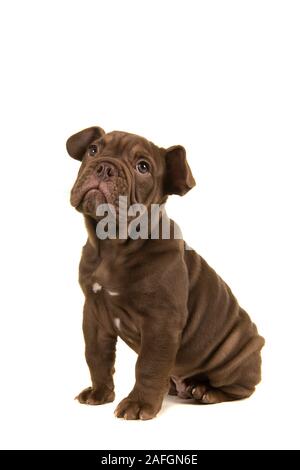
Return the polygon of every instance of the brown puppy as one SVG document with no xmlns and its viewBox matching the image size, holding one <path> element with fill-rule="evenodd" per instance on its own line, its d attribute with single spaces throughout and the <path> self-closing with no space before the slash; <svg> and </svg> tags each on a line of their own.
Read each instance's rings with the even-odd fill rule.
<svg viewBox="0 0 300 470">
<path fill-rule="evenodd" d="M 115 416 L 130 419 L 151 419 L 159 412 L 166 392 L 207 404 L 250 397 L 260 379 L 260 351 L 265 343 L 246 312 L 240 307 L 228 286 L 196 252 L 186 249 L 183 241 L 176 238 L 172 229 L 170 239 L 164 239 L 162 233 L 162 220 L 169 221 L 164 211 L 160 211 L 158 238 L 148 238 L 133 239 L 129 236 L 121 238 L 118 227 L 114 239 L 99 240 L 97 223 L 104 218 L 95 214 L 98 205 L 109 202 L 118 214 L 120 210 L 118 196 L 127 196 L 128 204 L 143 203 L 148 209 L 152 203 L 163 204 L 170 194 L 185 195 L 195 184 L 183 147 L 175 146 L 168 149 L 159 148 L 142 137 L 128 133 L 115 131 L 107 134 L 99 127 L 91 127 L 71 136 L 66 143 L 69 155 L 82 162 L 77 179 L 71 193 L 71 204 L 84 215 L 89 238 L 83 249 L 79 272 L 80 283 L 86 298 L 84 309 L 83 328 L 86 346 L 86 358 L 91 374 L 92 386 L 82 391 L 77 398 L 82 403 L 97 405 L 113 401 L 115 396 L 113 379 L 116 341 L 119 335 L 138 355 L 135 387 L 117 407 Z"/>
</svg>

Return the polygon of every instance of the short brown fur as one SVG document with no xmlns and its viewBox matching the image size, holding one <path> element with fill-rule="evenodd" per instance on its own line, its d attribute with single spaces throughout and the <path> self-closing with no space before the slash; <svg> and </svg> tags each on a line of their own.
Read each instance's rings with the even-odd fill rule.
<svg viewBox="0 0 300 470">
<path fill-rule="evenodd" d="M 86 358 L 91 374 L 92 386 L 82 391 L 77 398 L 80 403 L 98 405 L 113 401 L 115 396 L 113 379 L 116 341 L 119 335 L 138 355 L 136 366 L 136 382 L 132 391 L 117 407 L 115 415 L 127 419 L 151 419 L 158 413 L 166 392 L 204 404 L 209 404 L 250 397 L 261 378 L 261 352 L 264 342 L 248 315 L 240 306 L 228 286 L 195 251 L 185 249 L 184 242 L 171 235 L 171 239 L 113 239 L 99 240 L 96 235 L 96 226 L 99 219 L 95 213 L 96 206 L 104 202 L 112 203 L 118 212 L 117 196 L 126 194 L 130 204 L 138 202 L 149 207 L 151 203 L 164 204 L 169 194 L 183 195 L 194 186 L 195 182 L 187 162 L 184 148 L 178 145 L 164 150 L 143 138 L 129 133 L 115 131 L 106 135 L 100 127 L 91 127 L 70 137 L 67 142 L 68 153 L 74 158 L 83 162 L 71 193 L 71 202 L 84 216 L 89 238 L 83 249 L 79 272 L 80 284 L 85 296 L 83 327 L 86 349 Z M 151 171 L 145 175 L 139 174 L 135 166 L 141 158 L 149 163 Z M 164 211 L 160 219 L 168 220 Z M 98 291 L 93 290 L 96 283 Z"/>
</svg>

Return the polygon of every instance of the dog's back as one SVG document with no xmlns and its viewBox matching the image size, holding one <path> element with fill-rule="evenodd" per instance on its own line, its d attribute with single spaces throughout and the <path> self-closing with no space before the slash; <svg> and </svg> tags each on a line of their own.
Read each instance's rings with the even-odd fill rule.
<svg viewBox="0 0 300 470">
<path fill-rule="evenodd" d="M 202 382 L 208 382 L 212 387 L 220 389 L 235 397 L 245 397 L 251 395 L 261 378 L 261 364 L 260 351 L 264 344 L 264 339 L 258 335 L 257 328 L 248 315 L 240 306 L 228 286 L 207 263 L 202 257 L 192 250 L 186 250 L 184 255 L 189 275 L 188 320 L 183 332 L 181 346 L 177 356 L 175 375 L 185 379 L 189 382 L 192 376 L 197 383 L 197 378 Z"/>
</svg>

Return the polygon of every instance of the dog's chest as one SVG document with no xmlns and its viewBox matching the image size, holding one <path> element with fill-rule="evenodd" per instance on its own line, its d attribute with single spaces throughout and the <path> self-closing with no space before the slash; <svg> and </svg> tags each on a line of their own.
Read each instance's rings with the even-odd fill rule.
<svg viewBox="0 0 300 470">
<path fill-rule="evenodd" d="M 111 296 L 115 296 L 120 295 L 121 291 L 123 293 L 127 290 L 129 286 L 128 271 L 127 272 L 126 267 L 119 262 L 113 262 L 103 259 L 98 264 L 92 273 L 91 277 L 91 281 L 94 287 L 95 282 L 102 286 Z"/>
<path fill-rule="evenodd" d="M 140 340 L 140 322 L 139 309 L 137 303 L 138 296 L 134 288 L 130 283 L 130 276 L 126 274 L 122 268 L 117 266 L 114 268 L 103 260 L 91 274 L 89 284 L 89 288 L 96 301 L 99 300 L 99 315 L 101 315 L 101 306 L 103 301 L 105 308 L 109 316 L 110 322 L 117 334 L 132 347 L 136 350 L 139 348 Z"/>
<path fill-rule="evenodd" d="M 139 349 L 140 343 L 140 317 L 133 301 L 128 301 L 128 298 L 121 292 L 109 290 L 97 283 L 93 283 L 93 294 L 98 306 L 98 312 L 99 316 L 103 316 L 103 305 L 104 303 L 106 315 L 108 315 L 108 320 L 115 333 L 119 336 L 131 347 L 136 351 Z"/>
<path fill-rule="evenodd" d="M 153 292 L 158 292 L 159 288 L 160 278 L 149 265 L 143 257 L 133 256 L 135 257 L 121 256 L 116 257 L 110 256 L 101 258 L 87 246 L 84 249 L 80 265 L 80 283 L 86 296 L 91 296 L 95 301 L 98 306 L 98 313 L 101 317 L 104 309 L 108 315 L 108 320 L 113 327 L 116 333 L 130 345 L 135 350 L 139 349 L 141 324 L 145 315 L 148 315 L 149 307 L 153 302 Z"/>
</svg>

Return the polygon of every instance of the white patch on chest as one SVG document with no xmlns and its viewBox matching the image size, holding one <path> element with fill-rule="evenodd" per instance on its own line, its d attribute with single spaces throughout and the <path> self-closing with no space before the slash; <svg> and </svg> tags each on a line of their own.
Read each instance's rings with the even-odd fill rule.
<svg viewBox="0 0 300 470">
<path fill-rule="evenodd" d="M 120 318 L 114 318 L 114 323 L 117 329 L 120 330 L 121 330 L 121 323 Z"/>
<path fill-rule="evenodd" d="M 114 296 L 118 296 L 119 294 L 120 293 L 109 291 L 110 290 L 106 291 L 110 294 L 108 295 Z"/>
<path fill-rule="evenodd" d="M 92 287 L 94 293 L 96 293 L 100 291 L 101 291 L 102 287 L 99 283 L 95 282 Z"/>
</svg>

